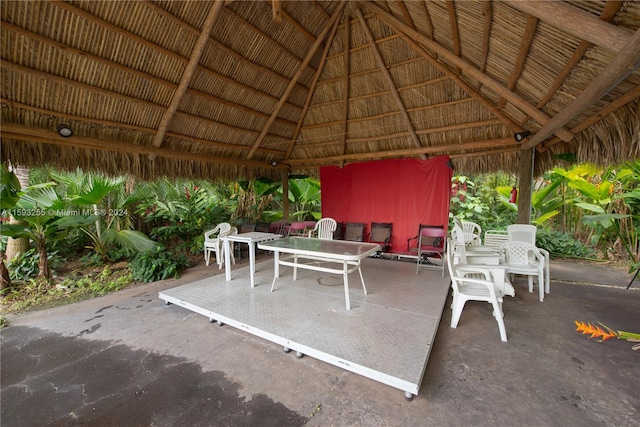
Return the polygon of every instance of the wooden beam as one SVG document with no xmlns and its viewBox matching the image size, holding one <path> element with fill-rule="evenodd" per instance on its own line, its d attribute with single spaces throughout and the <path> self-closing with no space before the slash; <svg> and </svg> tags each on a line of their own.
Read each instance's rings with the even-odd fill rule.
<svg viewBox="0 0 640 427">
<path fill-rule="evenodd" d="M 406 127 L 410 134 L 412 143 L 416 147 L 421 147 L 422 145 L 419 138 L 416 133 L 410 118 L 401 99 L 390 74 L 378 49 L 375 41 L 368 27 L 364 17 L 359 8 L 356 8 L 356 13 L 360 21 L 363 30 L 369 43 L 371 52 L 378 63 L 378 65 L 384 77 L 392 91 L 392 94 L 395 100 Z"/>
<path fill-rule="evenodd" d="M 586 52 L 588 48 L 592 46 L 590 42 L 582 40 L 575 50 L 571 57 L 560 72 L 547 92 L 536 105 L 538 108 L 542 108 L 556 93 L 570 73 L 580 61 Z M 623 1 L 608 0 L 605 4 L 604 9 L 600 17 L 601 20 L 608 22 L 614 17 L 622 5 Z"/>
<path fill-rule="evenodd" d="M 273 167 L 266 162 L 253 161 L 224 157 L 220 157 L 154 147 L 135 144 L 124 144 L 120 142 L 90 137 L 74 135 L 66 138 L 59 136 L 54 130 L 36 128 L 10 123 L 3 123 L 1 133 L 3 138 L 15 139 L 61 146 L 67 146 L 85 149 L 143 155 L 152 155 L 177 160 L 183 160 L 210 163 L 230 164 L 242 166 L 261 168 Z M 287 167 L 283 165 L 279 167 Z"/>
<path fill-rule="evenodd" d="M 92 54 L 57 42 L 53 40 L 3 21 L 1 21 L 2 27 L 8 29 L 13 32 L 49 45 L 66 53 L 71 54 L 94 61 L 103 66 L 111 68 L 147 80 L 175 91 L 178 87 L 178 85 L 152 75 L 100 57 Z M 264 118 L 269 118 L 268 114 L 262 112 L 246 106 L 232 102 L 198 90 L 188 88 L 186 93 L 197 98 L 206 98 L 225 105 L 231 108 L 238 109 L 243 112 Z M 215 78 L 220 79 L 231 85 L 234 85 L 263 97 L 277 101 L 276 97 L 240 83 L 228 77 L 222 75 L 199 65 L 197 70 Z M 293 125 L 293 123 L 284 119 L 278 119 L 279 122 L 286 125 Z M 288 103 L 289 107 L 300 109 L 297 105 Z"/>
<path fill-rule="evenodd" d="M 297 21 L 289 14 L 288 14 L 284 8 L 281 8 L 280 14 L 288 21 L 302 34 L 312 42 L 315 42 L 316 38 L 315 36 Z"/>
<path fill-rule="evenodd" d="M 454 53 L 456 56 L 460 57 L 461 55 L 460 37 L 459 32 L 456 14 L 455 5 L 452 0 L 446 0 L 447 9 L 450 23 Z M 456 67 L 455 71 L 458 76 L 461 71 L 460 67 Z"/>
<path fill-rule="evenodd" d="M 281 1 L 279 0 L 272 0 L 272 13 L 273 21 L 278 24 L 282 24 L 282 8 Z"/>
<path fill-rule="evenodd" d="M 484 73 L 486 69 L 486 65 L 488 57 L 489 48 L 489 44 L 491 36 L 492 18 L 492 1 L 481 1 L 482 7 L 482 14 L 484 18 L 483 23 L 482 48 L 482 57 L 479 69 Z"/>
<path fill-rule="evenodd" d="M 406 22 L 410 27 L 415 29 L 415 25 L 413 20 L 403 0 L 396 0 L 396 2 L 401 11 L 404 18 Z"/>
<path fill-rule="evenodd" d="M 507 84 L 507 89 L 512 90 L 515 88 L 517 81 L 521 74 L 528 56 L 528 53 L 534 37 L 538 23 L 538 18 L 530 16 L 527 20 L 527 23 L 525 27 L 525 31 L 521 41 L 520 47 L 517 59 L 509 80 Z M 507 100 L 502 97 L 497 106 L 498 108 L 502 108 Z"/>
<path fill-rule="evenodd" d="M 346 155 L 347 149 L 346 143 L 348 132 L 349 102 L 350 80 L 350 60 L 351 30 L 350 21 L 346 19 L 344 29 L 344 54 L 343 58 L 344 62 L 343 75 L 343 100 L 342 110 L 343 114 L 342 121 L 342 126 L 341 145 L 340 152 Z M 344 162 L 340 162 L 340 167 L 344 167 Z"/>
<path fill-rule="evenodd" d="M 580 39 L 588 41 L 595 45 L 600 46 L 614 53 L 619 53 L 629 42 L 634 33 L 629 29 L 604 22 L 594 15 L 564 2 L 554 1 L 531 1 L 505 0 L 510 6 L 527 14 L 535 16 L 550 25 Z"/>
<path fill-rule="evenodd" d="M 501 124 L 497 119 L 492 119 L 476 122 L 472 122 L 434 128 L 430 128 L 416 131 L 417 135 L 425 135 L 442 132 L 464 129 L 468 129 L 476 127 L 481 127 Z M 407 131 L 391 134 L 387 134 L 383 136 L 378 136 L 374 139 L 378 142 L 391 139 L 400 138 L 405 138 L 409 136 Z M 305 145 L 304 148 L 318 148 L 324 146 L 330 146 L 340 144 L 341 140 L 332 140 L 330 141 L 323 141 Z M 371 137 L 359 137 L 347 138 L 346 143 L 349 144 L 365 143 L 371 141 Z"/>
<path fill-rule="evenodd" d="M 88 124 L 97 124 L 110 127 L 133 130 L 146 133 L 153 135 L 156 133 L 156 129 L 125 123 L 86 117 L 58 112 L 51 110 L 39 108 L 2 98 L 0 98 L 0 102 L 14 108 L 30 111 L 56 118 L 62 118 Z M 167 132 L 167 136 L 209 146 L 221 148 L 227 150 L 249 151 L 250 147 L 245 145 L 241 145 L 222 142 L 193 137 L 173 132 Z M 258 149 L 265 154 L 282 155 L 283 151 L 265 148 Z"/>
<path fill-rule="evenodd" d="M 288 83 L 289 80 L 285 77 L 268 68 L 248 60 L 240 54 L 219 42 L 211 37 L 209 42 L 212 48 L 214 47 L 220 50 L 242 64 L 267 76 L 273 79 L 281 82 Z M 148 0 L 144 0 L 143 4 L 147 7 L 152 9 L 163 17 L 184 29 L 196 35 L 200 34 L 200 30 L 181 20 L 177 17 Z M 201 71 L 207 72 L 210 74 L 215 72 L 205 67 L 201 67 Z M 301 85 L 297 85 L 297 89 L 306 91 L 308 89 Z M 153 45 L 155 49 L 161 49 L 158 45 Z M 123 29 L 122 32 L 126 33 Z M 223 75 L 217 74 L 219 76 Z"/>
<path fill-rule="evenodd" d="M 340 4 L 337 8 L 332 17 L 324 28 L 298 68 L 288 85 L 264 127 L 248 154 L 247 159 L 251 159 L 255 153 L 255 152 L 264 139 L 270 127 L 288 98 L 298 80 L 315 54 L 315 53 L 330 29 L 341 14 L 347 0 L 341 0 Z"/>
<path fill-rule="evenodd" d="M 521 150 L 519 153 L 519 164 L 518 169 L 519 185 L 517 203 L 518 208 L 517 217 L 517 223 L 522 224 L 529 224 L 531 219 L 532 196 L 533 184 L 533 176 L 535 157 L 535 150 L 531 149 L 527 150 Z"/>
<path fill-rule="evenodd" d="M 466 73 L 496 93 L 543 125 L 549 121 L 549 116 L 513 92 L 509 91 L 506 87 L 489 76 L 482 72 L 462 58 L 458 57 L 436 42 L 433 41 L 421 33 L 410 28 L 375 4 L 370 2 L 365 2 L 365 6 L 376 14 L 391 28 L 400 33 L 404 33 L 427 48 L 441 56 L 446 60 L 459 67 Z M 564 140 L 569 140 L 574 136 L 567 129 L 561 128 L 557 133 Z"/>
<path fill-rule="evenodd" d="M 587 87 L 587 88 L 559 113 L 557 114 L 534 135 L 521 146 L 523 150 L 528 149 L 542 142 L 555 132 L 559 128 L 563 126 L 585 110 L 616 86 L 630 74 L 640 67 L 640 29 L 638 29 L 621 52 L 611 62 Z"/>
<path fill-rule="evenodd" d="M 608 104 L 601 110 L 595 113 L 582 122 L 571 129 L 571 132 L 576 135 L 618 109 L 637 98 L 640 97 L 640 84 L 628 92 Z M 552 139 L 543 143 L 543 147 L 553 146 L 561 141 L 557 138 L 552 138 Z"/>
<path fill-rule="evenodd" d="M 450 78 L 470 96 L 482 104 L 499 120 L 513 131 L 518 132 L 523 130 L 520 125 L 519 125 L 508 117 L 498 108 L 476 90 L 463 80 L 450 69 L 430 55 L 416 42 L 404 33 L 399 33 L 405 42 L 417 53 L 430 63 L 435 68 Z"/>
<path fill-rule="evenodd" d="M 295 129 L 285 155 L 285 160 L 290 157 L 302 127 L 302 125 L 307 113 L 318 82 L 327 60 L 329 50 L 338 27 L 339 20 L 336 20 L 324 48 L 320 63 L 314 77 L 306 98 Z"/>
<path fill-rule="evenodd" d="M 174 93 L 169 106 L 162 116 L 156 135 L 153 139 L 153 147 L 161 147 L 165 135 L 183 97 L 190 85 L 208 41 L 209 41 L 209 36 L 224 7 L 224 2 L 220 0 L 215 0 L 209 11 L 202 27 L 202 31 L 191 53 L 191 56 L 178 85 L 178 89 Z"/>
<path fill-rule="evenodd" d="M 311 159 L 290 159 L 284 162 L 292 166 L 299 167 L 300 165 L 309 166 L 326 163 L 337 163 L 341 161 L 359 161 L 383 158 L 413 157 L 425 155 L 446 154 L 453 152 L 470 150 L 514 147 L 517 151 L 519 143 L 512 138 L 501 138 L 497 139 L 480 141 L 473 141 L 456 144 L 392 150 L 380 152 L 358 153 L 347 154 Z"/>
</svg>

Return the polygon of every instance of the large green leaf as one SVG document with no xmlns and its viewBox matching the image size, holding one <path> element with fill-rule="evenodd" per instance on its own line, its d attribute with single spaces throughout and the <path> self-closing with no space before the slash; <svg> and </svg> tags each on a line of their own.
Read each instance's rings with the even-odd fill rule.
<svg viewBox="0 0 640 427">
<path fill-rule="evenodd" d="M 151 239 L 141 232 L 133 230 L 122 230 L 114 233 L 113 238 L 119 245 L 125 248 L 131 248 L 143 253 L 152 250 L 154 250 L 161 245 Z"/>
<path fill-rule="evenodd" d="M 586 210 L 597 213 L 602 214 L 606 213 L 604 209 L 601 206 L 593 204 L 582 202 L 577 202 L 579 203 L 574 203 L 574 205 Z"/>
</svg>

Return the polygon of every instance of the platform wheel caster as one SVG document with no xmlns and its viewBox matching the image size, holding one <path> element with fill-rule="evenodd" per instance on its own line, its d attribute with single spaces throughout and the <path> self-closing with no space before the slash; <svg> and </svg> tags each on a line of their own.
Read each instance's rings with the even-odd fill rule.
<svg viewBox="0 0 640 427">
<path fill-rule="evenodd" d="M 290 348 L 286 347 L 283 348 L 284 353 L 288 353 L 292 350 Z"/>
<path fill-rule="evenodd" d="M 303 353 L 302 353 L 298 351 L 296 353 L 296 357 L 298 358 L 302 358 L 304 356 Z"/>
<path fill-rule="evenodd" d="M 211 323 L 215 323 L 215 319 L 211 318 L 209 318 L 209 322 Z"/>
<path fill-rule="evenodd" d="M 405 392 L 405 399 L 408 401 L 412 401 L 414 396 L 413 394 L 409 392 Z"/>
<path fill-rule="evenodd" d="M 165 305 L 171 305 L 173 304 L 169 301 L 165 301 Z"/>
<path fill-rule="evenodd" d="M 222 321 L 218 320 L 217 323 L 219 327 L 224 326 L 224 323 Z"/>
</svg>

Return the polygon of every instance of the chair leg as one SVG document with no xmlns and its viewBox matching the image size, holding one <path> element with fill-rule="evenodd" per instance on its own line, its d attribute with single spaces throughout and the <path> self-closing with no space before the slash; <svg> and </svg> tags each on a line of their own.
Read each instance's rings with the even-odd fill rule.
<svg viewBox="0 0 640 427">
<path fill-rule="evenodd" d="M 506 342 L 507 340 L 506 330 L 503 318 L 503 314 L 500 305 L 499 307 L 499 303 L 494 301 L 492 304 L 494 311 L 494 317 L 495 317 L 498 324 L 499 329 L 500 333 L 501 341 Z"/>
<path fill-rule="evenodd" d="M 204 249 L 204 253 L 205 265 L 207 266 L 209 265 L 210 257 L 209 250 L 206 246 Z"/>
<path fill-rule="evenodd" d="M 544 290 L 545 286 L 544 273 L 543 271 L 540 271 L 538 275 L 539 298 L 540 302 L 543 302 L 544 296 Z"/>
<path fill-rule="evenodd" d="M 533 276 L 531 275 L 527 275 L 528 283 L 529 292 L 533 292 Z"/>
<path fill-rule="evenodd" d="M 457 301 L 461 298 L 457 297 L 459 298 L 454 297 L 452 316 L 451 323 L 451 328 L 456 328 L 460 319 L 466 300 L 461 301 Z"/>
<path fill-rule="evenodd" d="M 416 267 L 416 274 L 419 274 L 420 262 L 421 255 L 420 251 L 418 251 Z"/>
</svg>

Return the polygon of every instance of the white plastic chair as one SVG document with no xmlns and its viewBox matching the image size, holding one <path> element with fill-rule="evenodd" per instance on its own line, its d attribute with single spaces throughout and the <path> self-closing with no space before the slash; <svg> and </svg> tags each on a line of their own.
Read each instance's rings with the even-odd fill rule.
<svg viewBox="0 0 640 427">
<path fill-rule="evenodd" d="M 537 247 L 531 243 L 511 240 L 502 245 L 502 253 L 505 263 L 509 268 L 508 270 L 509 274 L 519 274 L 526 275 L 528 279 L 529 292 L 533 292 L 533 278 L 537 276 L 537 281 L 539 289 L 539 298 L 541 303 L 544 299 L 545 277 L 545 258 Z"/>
<path fill-rule="evenodd" d="M 499 251 L 503 244 L 508 241 L 508 235 L 506 231 L 500 230 L 487 230 L 484 235 L 484 245 L 495 249 Z"/>
<path fill-rule="evenodd" d="M 474 246 L 478 246 L 482 244 L 481 236 L 482 230 L 480 226 L 476 223 L 469 221 L 461 221 L 464 235 L 466 241 L 468 245 Z"/>
<path fill-rule="evenodd" d="M 314 228 L 307 233 L 309 237 L 314 237 L 321 239 L 329 240 L 333 240 L 333 236 L 337 226 L 337 222 L 332 218 L 321 218 L 316 224 Z"/>
<path fill-rule="evenodd" d="M 210 262 L 210 256 L 213 251 L 216 257 L 216 261 L 220 269 L 223 261 L 222 258 L 222 244 L 220 237 L 228 234 L 231 230 L 231 225 L 228 223 L 220 223 L 215 228 L 204 233 L 204 252 L 205 264 L 208 266 Z"/>
<path fill-rule="evenodd" d="M 536 238 L 537 228 L 535 225 L 525 224 L 512 224 L 507 227 L 508 240 L 521 241 L 530 243 L 536 246 Z M 545 293 L 550 294 L 550 270 L 549 272 L 550 255 L 548 251 L 542 248 L 537 248 L 544 257 L 545 285 L 544 284 Z"/>
<path fill-rule="evenodd" d="M 459 322 L 462 312 L 467 301 L 484 301 L 490 303 L 493 309 L 493 314 L 498 324 L 501 341 L 507 342 L 507 337 L 506 330 L 503 318 L 504 315 L 502 309 L 503 296 L 501 291 L 496 285 L 490 271 L 478 265 L 464 265 L 464 273 L 457 271 L 453 258 L 452 242 L 448 242 L 447 251 L 448 266 L 453 294 L 451 327 L 456 328 Z M 474 277 L 467 277 L 468 273 L 474 275 Z M 479 274 L 481 278 L 476 278 Z"/>
</svg>

